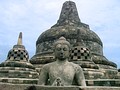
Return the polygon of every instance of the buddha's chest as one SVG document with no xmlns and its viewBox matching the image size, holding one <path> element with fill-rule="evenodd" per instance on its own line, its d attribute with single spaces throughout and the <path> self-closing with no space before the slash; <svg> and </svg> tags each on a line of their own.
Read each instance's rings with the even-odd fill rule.
<svg viewBox="0 0 120 90">
<path fill-rule="evenodd" d="M 73 80 L 75 73 L 75 71 L 73 67 L 69 66 L 60 66 L 54 67 L 54 66 L 50 68 L 49 69 L 49 78 L 53 80 L 58 79 L 56 78 L 61 78 L 62 80 L 71 81 Z"/>
</svg>

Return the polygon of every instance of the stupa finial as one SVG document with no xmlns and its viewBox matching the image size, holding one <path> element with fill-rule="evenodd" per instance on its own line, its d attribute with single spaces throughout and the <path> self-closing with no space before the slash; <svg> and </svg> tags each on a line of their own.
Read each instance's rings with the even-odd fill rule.
<svg viewBox="0 0 120 90">
<path fill-rule="evenodd" d="M 17 45 L 22 45 L 22 32 L 20 32 L 18 39 Z"/>
<path fill-rule="evenodd" d="M 68 25 L 75 24 L 79 24 L 81 21 L 80 20 L 76 6 L 74 2 L 69 0 L 70 1 L 66 1 L 63 5 L 59 19 L 56 25 L 54 26 L 58 25 L 56 26 Z"/>
</svg>

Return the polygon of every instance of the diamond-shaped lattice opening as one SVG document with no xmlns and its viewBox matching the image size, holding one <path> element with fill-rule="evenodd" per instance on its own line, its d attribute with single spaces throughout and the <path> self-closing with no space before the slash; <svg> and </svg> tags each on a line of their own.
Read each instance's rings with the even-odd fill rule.
<svg viewBox="0 0 120 90">
<path fill-rule="evenodd" d="M 86 57 L 85 55 L 85 59 L 88 59 L 87 55 Z"/>
<path fill-rule="evenodd" d="M 78 55 L 78 59 L 81 59 L 80 55 L 79 57 Z"/>
<path fill-rule="evenodd" d="M 73 49 L 76 50 L 77 50 L 77 48 Z"/>
<path fill-rule="evenodd" d="M 20 57 L 21 60 L 23 60 L 23 57 Z"/>
<path fill-rule="evenodd" d="M 73 56 L 71 56 L 71 59 L 73 59 Z"/>
<path fill-rule="evenodd" d="M 84 56 L 84 53 L 81 53 L 81 56 Z"/>
<path fill-rule="evenodd" d="M 17 54 L 17 52 L 13 52 L 16 54 Z"/>
<path fill-rule="evenodd" d="M 74 53 L 74 56 L 77 56 L 77 53 Z"/>
<path fill-rule="evenodd" d="M 83 48 L 80 49 L 83 50 Z"/>
</svg>

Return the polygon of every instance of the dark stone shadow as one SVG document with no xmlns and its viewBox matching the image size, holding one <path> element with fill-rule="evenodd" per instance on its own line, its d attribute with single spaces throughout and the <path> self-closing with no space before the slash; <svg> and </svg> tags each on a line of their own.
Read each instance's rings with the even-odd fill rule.
<svg viewBox="0 0 120 90">
<path fill-rule="evenodd" d="M 35 86 L 30 86 L 25 89 L 26 90 L 37 90 Z"/>
</svg>

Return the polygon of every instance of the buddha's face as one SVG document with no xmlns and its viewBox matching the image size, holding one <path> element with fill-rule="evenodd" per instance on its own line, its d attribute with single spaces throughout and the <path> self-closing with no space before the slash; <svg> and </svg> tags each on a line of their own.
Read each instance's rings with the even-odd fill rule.
<svg viewBox="0 0 120 90">
<path fill-rule="evenodd" d="M 55 57 L 59 60 L 64 60 L 69 57 L 69 49 L 68 45 L 64 44 L 57 44 L 55 48 Z"/>
</svg>

